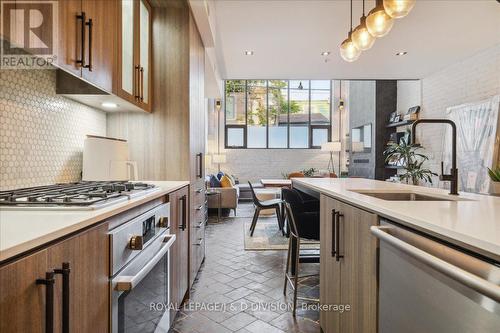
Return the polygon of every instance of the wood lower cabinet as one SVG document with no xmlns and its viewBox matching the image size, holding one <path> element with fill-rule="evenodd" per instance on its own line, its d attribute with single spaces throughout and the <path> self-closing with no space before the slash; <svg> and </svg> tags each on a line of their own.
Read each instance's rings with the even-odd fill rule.
<svg viewBox="0 0 500 333">
<path fill-rule="evenodd" d="M 45 287 L 42 285 L 37 285 L 35 280 L 44 278 L 48 270 L 47 261 L 47 251 L 43 250 L 34 254 L 2 267 L 0 267 L 0 332 L 45 332 Z"/>
<path fill-rule="evenodd" d="M 176 241 L 172 246 L 170 252 L 170 274 L 171 302 L 176 306 L 180 307 L 187 293 L 189 286 L 189 227 L 189 187 L 185 187 L 169 194 L 171 220 L 170 225 L 170 233 L 176 235 Z M 176 313 L 172 308 L 170 320 L 173 321 Z"/>
<path fill-rule="evenodd" d="M 69 281 L 68 288 L 69 302 L 67 322 L 70 332 L 109 332 L 109 247 L 107 231 L 107 224 L 104 224 L 11 263 L 0 267 L 0 332 L 46 332 L 46 314 L 51 312 L 46 308 L 47 294 L 45 285 L 36 283 L 37 279 L 45 279 L 47 273 L 54 273 L 52 319 L 55 332 L 61 332 L 63 323 L 63 276 L 59 270 L 63 268 L 63 263 L 69 263 Z"/>
<path fill-rule="evenodd" d="M 370 232 L 370 227 L 378 223 L 377 215 L 321 194 L 321 231 L 320 296 L 320 305 L 338 305 L 349 306 L 349 310 L 341 313 L 337 311 L 320 311 L 320 324 L 324 333 L 377 332 L 377 242 Z"/>
</svg>

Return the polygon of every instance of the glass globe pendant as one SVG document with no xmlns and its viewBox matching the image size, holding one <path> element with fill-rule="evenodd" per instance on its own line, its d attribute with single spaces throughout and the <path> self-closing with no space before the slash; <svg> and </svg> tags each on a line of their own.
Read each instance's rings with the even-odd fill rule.
<svg viewBox="0 0 500 333">
<path fill-rule="evenodd" d="M 371 10 L 368 15 L 366 21 L 366 25 L 369 32 L 373 37 L 379 38 L 384 36 L 388 34 L 392 27 L 395 20 L 385 12 L 382 0 L 376 0 L 376 7 Z"/>
<path fill-rule="evenodd" d="M 402 18 L 408 15 L 410 11 L 411 11 L 415 4 L 416 0 L 383 0 L 383 5 L 386 13 L 393 18 Z"/>
<path fill-rule="evenodd" d="M 375 37 L 370 34 L 366 26 L 365 5 L 365 1 L 363 0 L 363 14 L 360 20 L 360 24 L 353 30 L 352 37 L 353 42 L 359 50 L 364 51 L 370 49 L 373 45 L 375 41 Z"/>
<path fill-rule="evenodd" d="M 348 62 L 353 62 L 357 60 L 361 54 L 361 50 L 357 48 L 353 41 L 352 40 L 351 35 L 352 37 L 352 32 L 353 31 L 349 32 L 348 38 L 343 41 L 340 46 L 340 54 L 343 59 Z"/>
<path fill-rule="evenodd" d="M 352 62 L 357 60 L 361 54 L 361 50 L 356 47 L 352 40 L 352 32 L 353 34 L 352 25 L 352 0 L 350 2 L 350 30 L 348 36 L 348 38 L 343 41 L 340 46 L 340 54 L 343 59 L 348 62 Z"/>
</svg>

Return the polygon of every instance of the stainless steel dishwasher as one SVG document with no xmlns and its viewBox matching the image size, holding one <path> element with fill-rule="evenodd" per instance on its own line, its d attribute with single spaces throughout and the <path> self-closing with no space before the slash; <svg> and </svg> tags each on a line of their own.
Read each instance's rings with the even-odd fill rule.
<svg viewBox="0 0 500 333">
<path fill-rule="evenodd" d="M 380 240 L 379 285 L 379 333 L 462 333 L 469 332 L 473 333 L 500 332 L 500 268 L 497 263 L 488 262 L 383 220 L 380 226 L 371 226 L 371 232 Z"/>
</svg>

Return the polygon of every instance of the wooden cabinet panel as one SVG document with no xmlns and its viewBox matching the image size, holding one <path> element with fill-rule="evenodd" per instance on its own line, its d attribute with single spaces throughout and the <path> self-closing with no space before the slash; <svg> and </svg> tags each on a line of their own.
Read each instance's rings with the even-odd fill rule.
<svg viewBox="0 0 500 333">
<path fill-rule="evenodd" d="M 189 187 L 185 187 L 169 194 L 170 209 L 171 215 L 171 233 L 176 235 L 176 242 L 172 245 L 170 253 L 171 302 L 180 307 L 189 288 L 189 255 L 189 215 L 188 207 Z M 174 319 L 176 311 L 172 309 L 171 314 L 171 320 Z M 181 227 L 185 224 L 185 228 Z"/>
<path fill-rule="evenodd" d="M 47 271 L 47 252 L 44 250 L 14 262 L 0 268 L 0 332 L 31 332 L 36 333 L 45 331 L 45 287 L 42 285 L 37 285 L 36 280 L 40 278 L 44 278 Z"/>
<path fill-rule="evenodd" d="M 320 314 L 320 325 L 325 333 L 336 332 L 349 333 L 377 331 L 377 242 L 370 232 L 370 227 L 379 223 L 376 215 L 326 196 L 321 195 L 321 236 L 320 291 L 320 303 L 324 305 L 341 304 L 350 307 L 350 310 L 342 313 L 323 310 Z M 336 247 L 339 258 L 332 254 Z"/>
<path fill-rule="evenodd" d="M 109 328 L 109 247 L 107 231 L 107 223 L 63 242 L 48 248 L 48 267 L 55 268 L 61 268 L 63 262 L 68 262 L 70 266 L 70 332 L 106 332 Z M 55 304 L 62 304 L 62 279 L 61 275 L 56 275 L 55 294 Z M 60 331 L 62 320 L 61 306 L 54 307 L 55 331 Z"/>
<path fill-rule="evenodd" d="M 46 272 L 52 272 L 57 269 L 61 269 L 64 261 L 70 264 L 69 285 L 69 331 L 74 332 L 109 332 L 109 247 L 106 223 L 69 239 L 63 241 L 31 255 L 0 268 L 0 332 L 45 332 L 46 299 L 45 286 L 36 284 L 36 280 L 45 278 Z M 62 274 L 55 274 L 53 316 L 54 332 L 62 332 L 63 290 Z"/>
<path fill-rule="evenodd" d="M 85 57 L 91 68 L 82 68 L 82 77 L 88 81 L 111 93 L 113 86 L 113 74 L 115 57 L 117 20 L 117 0 L 82 0 L 82 11 L 85 12 L 87 19 L 87 24 L 91 19 L 92 27 L 86 26 L 85 33 L 86 34 Z"/>
<path fill-rule="evenodd" d="M 82 38 L 81 34 L 82 28 L 82 20 L 77 18 L 77 15 L 81 15 L 82 9 L 81 0 L 60 0 L 58 3 L 58 42 L 56 62 L 57 66 L 75 75 L 80 76 L 81 74 L 81 67 L 77 62 L 81 57 L 81 44 Z"/>
<path fill-rule="evenodd" d="M 116 85 L 113 90 L 117 95 L 140 107 L 144 110 L 150 112 L 152 103 L 152 21 L 152 8 L 148 0 L 119 0 L 118 7 L 117 24 L 118 30 L 117 57 L 118 61 L 116 73 Z"/>
<path fill-rule="evenodd" d="M 334 241 L 333 236 L 334 211 L 337 209 L 335 201 L 321 194 L 320 203 L 321 210 L 320 215 L 320 232 L 321 236 L 320 241 L 320 304 L 325 305 L 330 305 L 341 304 L 340 286 L 340 265 L 336 264 L 334 255 L 332 253 Z M 333 311 L 320 311 L 320 325 L 325 333 L 335 333 L 339 332 L 340 324 L 339 312 Z"/>
<path fill-rule="evenodd" d="M 340 232 L 340 250 L 343 256 L 341 260 L 341 304 L 350 304 L 351 310 L 341 315 L 340 332 L 364 332 L 368 333 L 377 331 L 377 243 L 376 238 L 370 232 L 370 227 L 377 224 L 377 216 L 373 214 L 347 204 L 337 202 L 338 210 L 344 215 L 339 218 Z"/>
</svg>

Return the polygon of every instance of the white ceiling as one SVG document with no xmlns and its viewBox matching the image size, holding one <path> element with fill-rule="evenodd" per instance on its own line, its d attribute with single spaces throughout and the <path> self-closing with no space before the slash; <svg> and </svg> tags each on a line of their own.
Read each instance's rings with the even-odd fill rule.
<svg viewBox="0 0 500 333">
<path fill-rule="evenodd" d="M 346 37 L 349 27 L 349 0 L 299 1 L 256 1 L 216 0 L 217 41 L 216 45 L 223 78 L 267 78 L 284 79 L 299 78 L 322 79 L 403 79 L 422 78 L 446 66 L 500 43 L 500 4 L 495 0 L 418 0 L 412 11 L 407 17 L 397 20 L 389 34 L 379 40 L 354 63 L 347 63 L 340 58 L 338 46 Z M 358 24 L 362 9 L 360 0 L 354 0 L 353 26 Z M 366 13 L 374 6 L 374 1 L 368 0 L 366 4 Z M 244 50 L 254 50 L 255 56 L 244 56 Z M 324 50 L 332 51 L 326 58 L 319 54 Z M 408 51 L 406 56 L 394 56 L 398 51 Z"/>
</svg>

